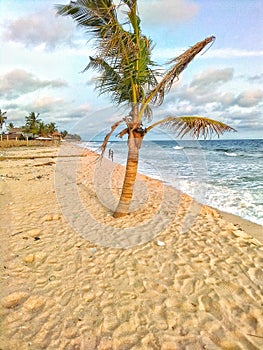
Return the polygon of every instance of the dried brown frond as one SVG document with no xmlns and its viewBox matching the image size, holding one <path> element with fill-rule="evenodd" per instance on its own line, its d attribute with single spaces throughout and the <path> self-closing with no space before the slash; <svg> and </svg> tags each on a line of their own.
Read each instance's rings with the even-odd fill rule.
<svg viewBox="0 0 263 350">
<path fill-rule="evenodd" d="M 197 43 L 191 47 L 182 54 L 179 56 L 169 61 L 168 64 L 175 62 L 180 66 L 182 66 L 182 70 L 178 73 L 180 74 L 183 69 L 184 71 L 185 67 L 184 66 L 189 64 L 192 59 L 200 52 L 201 52 L 206 45 L 215 40 L 215 36 L 211 36 Z"/>
<path fill-rule="evenodd" d="M 126 128 L 124 129 L 118 134 L 116 135 L 121 138 L 126 134 L 128 133 L 129 129 L 130 128 Z"/>
<path fill-rule="evenodd" d="M 184 53 L 168 62 L 170 64 L 174 64 L 171 69 L 170 68 L 164 77 L 160 82 L 150 93 L 147 98 L 147 103 L 150 101 L 155 104 L 162 105 L 165 93 L 169 92 L 175 80 L 179 80 L 179 75 L 185 70 L 188 65 L 194 58 L 197 54 L 201 52 L 206 45 L 215 40 L 215 36 L 211 36 L 197 43 L 184 52 Z"/>
<path fill-rule="evenodd" d="M 108 133 L 106 135 L 103 141 L 103 143 L 101 147 L 101 153 L 100 158 L 102 158 L 105 152 L 109 139 L 114 131 L 120 124 L 124 122 L 123 118 L 122 120 L 119 121 L 115 123 L 111 126 L 111 131 Z"/>
</svg>

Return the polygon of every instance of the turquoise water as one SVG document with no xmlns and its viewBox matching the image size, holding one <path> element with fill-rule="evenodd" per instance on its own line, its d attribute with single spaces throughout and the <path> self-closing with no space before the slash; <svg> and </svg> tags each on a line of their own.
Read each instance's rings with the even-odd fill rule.
<svg viewBox="0 0 263 350">
<path fill-rule="evenodd" d="M 140 154 L 139 171 L 142 173 L 161 180 L 185 193 L 189 194 L 200 202 L 239 216 L 259 224 L 263 225 L 263 140 L 220 140 L 198 141 L 144 141 Z M 127 148 L 126 142 L 110 142 L 108 147 L 112 149 L 114 153 L 114 161 L 123 164 L 126 162 Z M 83 146 L 95 150 L 102 144 L 96 142 L 84 142 Z"/>
</svg>

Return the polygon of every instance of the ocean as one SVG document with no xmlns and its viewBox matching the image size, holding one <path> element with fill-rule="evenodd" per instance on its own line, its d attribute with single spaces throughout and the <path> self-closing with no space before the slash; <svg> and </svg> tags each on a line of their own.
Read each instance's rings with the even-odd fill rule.
<svg viewBox="0 0 263 350">
<path fill-rule="evenodd" d="M 242 140 L 221 140 L 189 141 L 183 140 L 151 141 L 144 141 L 141 149 L 139 163 L 139 172 L 160 180 L 193 197 L 199 202 L 238 216 L 256 223 L 263 225 L 263 139 L 246 139 Z M 117 142 L 108 143 L 108 149 L 113 150 L 114 162 L 126 165 L 127 147 L 126 142 Z M 101 146 L 101 142 L 83 142 L 82 146 L 96 151 Z M 106 150 L 105 157 L 109 156 Z"/>
</svg>

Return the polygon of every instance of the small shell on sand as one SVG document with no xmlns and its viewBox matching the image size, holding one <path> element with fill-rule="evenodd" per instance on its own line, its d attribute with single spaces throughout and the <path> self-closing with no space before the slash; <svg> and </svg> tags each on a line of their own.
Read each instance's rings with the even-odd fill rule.
<svg viewBox="0 0 263 350">
<path fill-rule="evenodd" d="M 165 246 L 165 242 L 158 240 L 156 243 L 158 246 L 163 247 Z"/>
</svg>

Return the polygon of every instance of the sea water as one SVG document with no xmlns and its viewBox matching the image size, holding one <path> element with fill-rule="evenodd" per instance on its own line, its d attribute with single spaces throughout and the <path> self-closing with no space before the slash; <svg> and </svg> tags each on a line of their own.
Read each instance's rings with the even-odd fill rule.
<svg viewBox="0 0 263 350">
<path fill-rule="evenodd" d="M 247 140 L 217 140 L 195 141 L 178 140 L 158 141 L 144 141 L 140 152 L 139 167 L 139 172 L 160 180 L 193 197 L 199 202 L 236 215 L 256 223 L 263 225 L 263 140 L 259 139 Z M 108 146 L 113 152 L 115 162 L 125 165 L 127 154 L 127 142 L 110 142 Z M 84 142 L 83 146 L 97 151 L 101 143 L 97 142 Z"/>
</svg>

